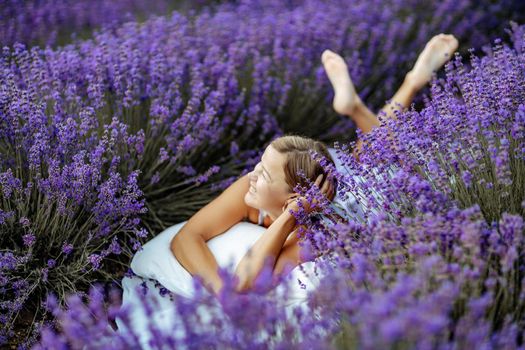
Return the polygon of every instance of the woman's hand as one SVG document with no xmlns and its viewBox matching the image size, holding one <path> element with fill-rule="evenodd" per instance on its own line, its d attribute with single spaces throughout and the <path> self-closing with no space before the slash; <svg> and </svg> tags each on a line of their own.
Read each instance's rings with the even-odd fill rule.
<svg viewBox="0 0 525 350">
<path fill-rule="evenodd" d="M 305 197 L 295 193 L 286 201 L 282 208 L 283 213 L 284 212 L 291 208 L 294 212 L 298 212 L 299 208 L 298 202 L 301 201 L 306 212 L 310 213 L 314 211 L 319 211 L 318 201 L 315 198 L 312 203 L 315 204 L 315 208 L 311 208 L 309 202 Z M 321 192 L 329 201 L 333 200 L 335 191 L 333 181 L 329 178 L 325 180 L 321 188 Z M 319 174 L 314 184 L 318 189 L 323 179 L 323 174 Z"/>
</svg>

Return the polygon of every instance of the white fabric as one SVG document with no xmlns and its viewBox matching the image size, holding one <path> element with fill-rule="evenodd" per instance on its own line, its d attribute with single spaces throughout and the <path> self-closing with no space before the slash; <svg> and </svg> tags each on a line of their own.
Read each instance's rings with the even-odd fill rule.
<svg viewBox="0 0 525 350">
<path fill-rule="evenodd" d="M 144 282 L 148 285 L 150 291 L 159 291 L 154 286 L 154 282 L 143 278 L 156 280 L 169 290 L 184 297 L 191 297 L 194 291 L 192 277 L 189 273 L 178 261 L 170 250 L 171 239 L 175 236 L 187 221 L 185 221 L 168 228 L 146 243 L 134 256 L 131 263 L 131 268 L 139 277 L 124 277 L 122 281 L 123 293 L 123 305 L 130 308 L 131 326 L 140 337 L 143 348 L 149 348 L 147 342 L 150 337 L 150 333 L 147 327 L 150 322 L 172 333 L 177 329 L 177 314 L 168 296 L 163 297 L 157 293 L 147 293 L 159 302 L 152 317 L 147 317 L 141 305 L 141 301 L 145 297 L 135 292 L 135 287 Z M 259 237 L 265 232 L 266 228 L 247 222 L 241 222 L 236 224 L 224 233 L 215 237 L 206 243 L 215 257 L 219 266 L 229 268 L 229 271 L 233 271 L 242 258 Z M 294 306 L 303 306 L 309 292 L 319 285 L 319 278 L 313 272 L 315 262 L 307 262 L 293 269 L 288 275 L 285 283 L 290 283 L 291 288 L 286 294 L 286 302 L 287 311 L 289 315 Z M 119 331 L 126 331 L 124 325 L 118 317 L 116 321 Z M 274 292 L 279 293 L 284 289 L 284 285 L 276 287 Z M 298 279 L 307 286 L 303 289 L 298 283 Z M 183 335 L 183 331 L 178 328 L 178 334 Z M 206 310 L 202 310 L 205 319 Z"/>
<path fill-rule="evenodd" d="M 262 209 L 259 210 L 258 225 L 262 225 L 264 221 L 264 217 L 266 216 L 266 212 Z"/>
<path fill-rule="evenodd" d="M 170 250 L 170 242 L 187 221 L 185 221 L 168 228 L 146 243 L 134 256 L 131 263 L 131 268 L 139 277 L 126 277 L 122 279 L 123 293 L 123 307 L 129 307 L 131 322 L 131 326 L 139 337 L 143 348 L 150 348 L 147 343 L 151 336 L 148 326 L 151 322 L 161 329 L 181 336 L 185 333 L 177 325 L 177 313 L 169 299 L 169 296 L 163 297 L 158 293 L 147 293 L 159 303 L 155 308 L 152 316 L 148 317 L 141 306 L 141 302 L 144 296 L 136 293 L 135 287 L 144 282 L 151 291 L 158 291 L 152 280 L 156 280 L 170 291 L 184 297 L 190 297 L 194 294 L 192 276 L 178 261 Z M 239 222 L 222 234 L 211 239 L 207 243 L 219 266 L 233 271 L 242 258 L 256 241 L 267 230 L 262 225 L 265 213 L 261 210 L 259 214 L 258 225 L 247 222 Z M 308 293 L 316 288 L 319 284 L 319 277 L 314 274 L 314 262 L 308 262 L 296 267 L 287 275 L 286 282 L 290 288 L 286 294 L 287 313 L 291 314 L 293 308 L 297 305 L 306 310 L 306 300 Z M 333 201 L 355 213 L 358 218 L 364 213 L 353 195 L 346 199 L 337 196 Z M 334 159 L 338 170 L 347 171 L 342 165 L 335 152 L 335 148 L 328 148 Z M 116 322 L 120 332 L 126 332 L 125 326 L 118 317 Z M 274 289 L 276 293 L 281 293 L 286 288 L 283 284 Z M 206 310 L 202 310 L 203 320 L 206 320 Z M 365 181 L 358 177 L 357 181 Z M 299 284 L 298 280 L 302 283 L 303 287 Z"/>
<path fill-rule="evenodd" d="M 345 193 L 343 197 L 338 191 L 332 203 L 340 210 L 339 214 L 346 218 L 364 223 L 371 220 L 372 215 L 378 214 L 377 210 L 369 208 L 369 216 L 368 221 L 365 217 L 365 212 L 364 208 L 368 207 L 366 197 L 363 193 Z M 334 161 L 336 168 L 340 173 L 350 175 L 356 183 L 363 185 L 367 182 L 365 178 L 358 175 L 352 174 L 352 169 L 344 166 L 338 156 L 335 148 L 327 148 Z M 375 191 L 372 191 L 372 195 L 374 196 L 375 200 L 381 203 L 381 199 Z M 377 176 L 379 176 L 377 169 L 375 167 L 368 169 Z M 357 200 L 358 198 L 362 205 Z"/>
</svg>

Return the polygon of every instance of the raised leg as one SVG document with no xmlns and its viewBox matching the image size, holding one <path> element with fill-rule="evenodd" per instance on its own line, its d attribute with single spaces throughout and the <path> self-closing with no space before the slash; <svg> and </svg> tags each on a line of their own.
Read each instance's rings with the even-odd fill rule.
<svg viewBox="0 0 525 350">
<path fill-rule="evenodd" d="M 390 102 L 383 107 L 379 113 L 383 114 L 388 118 L 396 118 L 395 111 L 404 109 L 410 106 L 411 103 L 416 94 L 419 90 L 413 83 L 408 74 L 403 83 L 393 97 L 389 100 Z M 351 114 L 348 114 L 356 124 L 357 127 L 364 133 L 368 133 L 375 127 L 380 126 L 380 122 L 377 116 L 360 100 L 359 100 Z M 359 160 L 359 153 L 362 149 L 363 143 L 363 139 L 358 139 L 353 154 L 356 159 Z"/>
<path fill-rule="evenodd" d="M 451 56 L 458 46 L 458 42 L 453 35 L 438 34 L 429 41 L 415 63 L 414 67 L 406 76 L 402 85 L 380 112 L 388 118 L 395 118 L 395 112 L 409 107 L 417 92 L 432 79 L 432 73 L 441 67 Z M 368 133 L 375 127 L 379 126 L 380 122 L 376 115 L 370 111 L 358 96 L 348 73 L 348 68 L 343 58 L 330 50 L 325 50 L 322 55 L 322 61 L 335 92 L 333 107 L 338 113 L 346 115 L 352 118 L 358 128 L 364 133 Z M 358 140 L 353 155 L 358 159 L 363 144 L 362 140 Z"/>
<path fill-rule="evenodd" d="M 326 49 L 322 56 L 322 60 L 326 71 L 335 91 L 333 106 L 338 113 L 349 116 L 355 122 L 357 127 L 364 133 L 368 133 L 375 127 L 380 126 L 380 122 L 378 118 L 362 101 L 356 92 L 354 86 L 348 73 L 348 68 L 342 57 L 335 53 Z M 406 107 L 410 104 L 417 91 L 412 79 L 407 77 L 404 83 L 392 98 L 390 104 L 388 104 L 381 110 L 389 117 L 394 117 L 394 109 L 398 108 L 396 102 Z M 359 160 L 359 153 L 363 145 L 363 140 L 358 139 L 353 154 L 356 159 Z"/>
</svg>

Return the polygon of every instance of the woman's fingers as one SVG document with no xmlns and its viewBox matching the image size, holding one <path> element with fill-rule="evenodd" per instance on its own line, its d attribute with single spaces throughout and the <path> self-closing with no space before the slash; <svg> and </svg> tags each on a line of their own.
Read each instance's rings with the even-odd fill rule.
<svg viewBox="0 0 525 350">
<path fill-rule="evenodd" d="M 335 190 L 335 186 L 333 182 L 334 181 L 329 181 L 330 183 L 330 191 L 332 194 Z"/>
<path fill-rule="evenodd" d="M 331 192 L 333 190 L 333 186 L 332 181 L 331 181 L 327 179 L 327 182 L 326 180 L 323 186 L 324 192 L 327 193 Z"/>
<path fill-rule="evenodd" d="M 319 174 L 314 183 L 323 195 L 330 200 L 332 200 L 334 196 L 335 191 L 335 186 L 332 180 L 333 176 L 328 175 L 326 179 L 324 174 Z M 285 203 L 286 208 L 289 204 L 289 203 L 295 200 L 301 200 L 302 203 L 305 203 L 305 198 L 300 195 L 301 194 L 296 193 L 291 196 Z M 313 199 L 313 204 L 317 204 L 317 200 Z M 321 183 L 323 183 L 322 186 L 321 187 Z"/>
<path fill-rule="evenodd" d="M 315 185 L 317 185 L 317 187 L 320 187 L 320 184 L 322 180 L 323 176 L 323 174 L 320 174 L 317 178 L 315 182 Z"/>
<path fill-rule="evenodd" d="M 335 188 L 334 184 L 331 184 L 331 188 L 329 198 L 331 200 L 333 200 L 335 196 Z"/>
<path fill-rule="evenodd" d="M 330 179 L 327 179 L 323 185 L 322 192 L 328 198 L 332 199 L 334 193 L 335 187 L 333 183 Z"/>
<path fill-rule="evenodd" d="M 324 175 L 323 174 L 319 174 L 314 184 L 320 189 L 321 193 L 325 194 L 325 195 L 333 191 L 333 185 L 331 180 L 330 182 L 330 176 L 324 180 L 322 187 L 321 185 L 320 185 L 324 177 Z"/>
</svg>

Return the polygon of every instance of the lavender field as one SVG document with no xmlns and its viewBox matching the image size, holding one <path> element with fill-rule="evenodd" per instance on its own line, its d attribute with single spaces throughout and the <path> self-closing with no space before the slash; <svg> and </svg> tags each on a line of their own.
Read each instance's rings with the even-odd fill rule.
<svg viewBox="0 0 525 350">
<path fill-rule="evenodd" d="M 320 140 L 336 149 L 342 166 L 337 169 L 321 158 L 319 162 L 336 176 L 340 198 L 353 198 L 363 207 L 364 217 L 333 203 L 324 203 L 322 221 L 300 212 L 296 220 L 310 227 L 304 247 L 315 257 L 320 285 L 308 293 L 307 307 L 285 307 L 286 288 L 266 293 L 270 281 L 263 272 L 257 291 L 238 295 L 230 272 L 221 271 L 226 284 L 218 298 L 207 291 L 196 278 L 194 298 L 181 298 L 159 283 L 155 288 L 171 302 L 183 323 L 184 334 L 153 327 L 151 348 L 284 349 L 524 349 L 525 339 L 525 3 L 518 0 L 351 0 L 132 1 L 8 1 L 0 4 L 0 347 L 19 349 L 141 349 L 139 337 L 114 330 L 115 317 L 131 322 L 122 304 L 121 278 L 134 275 L 129 262 L 144 244 L 166 228 L 186 220 L 241 176 L 253 170 L 268 143 L 276 137 L 294 132 Z M 337 114 L 332 107 L 333 91 L 320 59 L 326 48 L 342 54 L 360 98 L 376 113 L 392 97 L 428 40 L 437 33 L 453 33 L 460 45 L 455 55 L 415 99 L 411 108 L 387 120 L 380 112 L 381 126 L 363 136 L 350 118 Z M 358 163 L 351 153 L 357 138 L 365 141 Z M 314 187 L 304 189 L 307 199 L 321 199 Z M 149 316 L 155 304 L 144 297 L 144 307 Z M 210 309 L 207 322 L 199 316 L 202 308 Z"/>
</svg>

